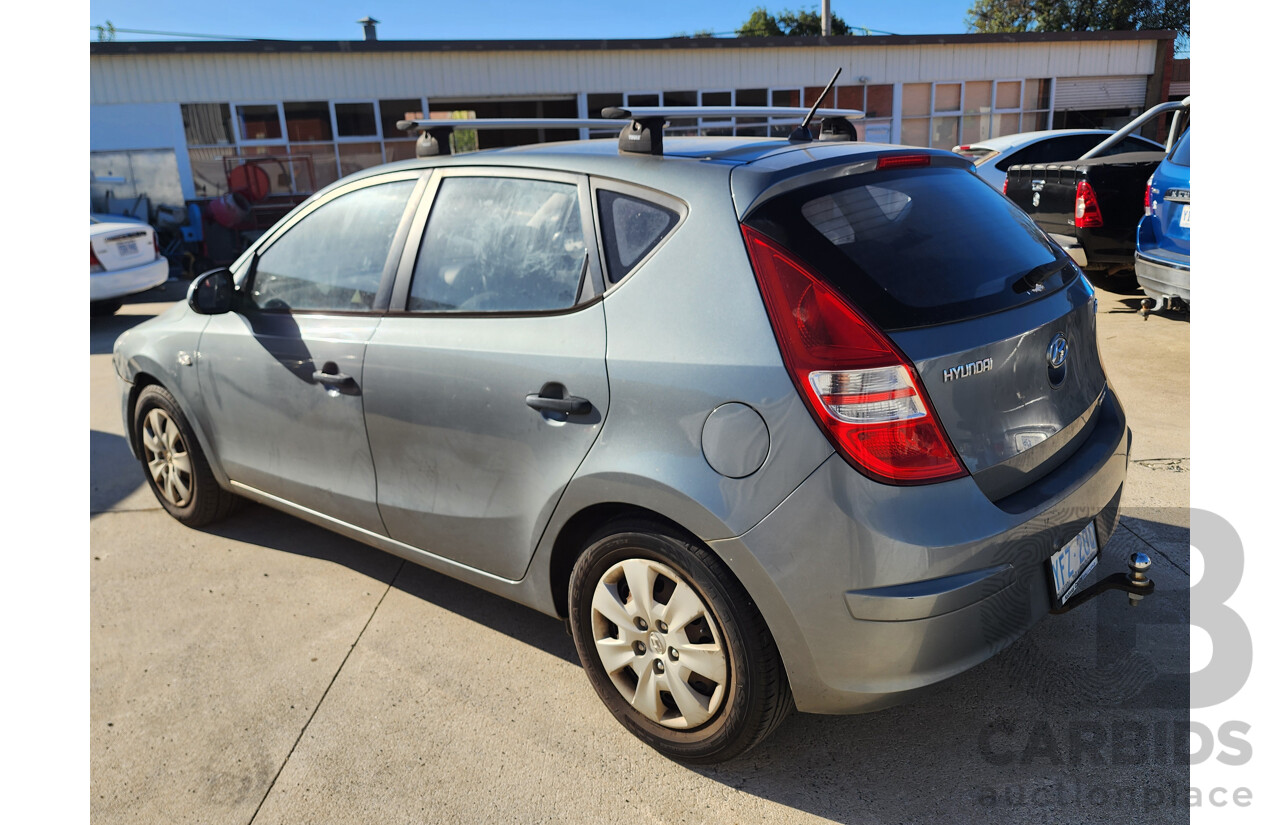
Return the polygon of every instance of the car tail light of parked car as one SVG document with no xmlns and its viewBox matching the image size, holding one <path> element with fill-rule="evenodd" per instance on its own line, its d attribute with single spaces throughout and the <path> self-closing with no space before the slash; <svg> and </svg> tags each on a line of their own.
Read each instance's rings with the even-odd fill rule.
<svg viewBox="0 0 1280 825">
<path fill-rule="evenodd" d="M 1094 228 L 1103 226 L 1103 219 L 1095 193 L 1088 181 L 1081 180 L 1077 183 L 1075 205 L 1075 218 L 1074 223 L 1077 228 Z"/>
<path fill-rule="evenodd" d="M 873 478 L 893 484 L 917 484 L 956 478 L 966 474 L 936 419 L 909 362 L 886 337 L 819 278 L 777 244 L 749 227 L 742 228 L 765 304 L 791 378 L 820 426 L 835 446 L 852 465 Z"/>
<path fill-rule="evenodd" d="M 91 241 L 90 252 L 90 270 L 91 274 L 105 271 L 105 269 L 98 258 L 94 250 Z"/>
</svg>

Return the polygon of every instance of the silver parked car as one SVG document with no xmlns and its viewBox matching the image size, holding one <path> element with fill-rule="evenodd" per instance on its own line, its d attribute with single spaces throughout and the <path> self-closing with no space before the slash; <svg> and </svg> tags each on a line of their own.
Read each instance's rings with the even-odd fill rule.
<svg viewBox="0 0 1280 825">
<path fill-rule="evenodd" d="M 187 302 L 122 334 L 113 353 L 130 442 L 160 503 L 184 524 L 205 525 L 249 498 L 568 621 L 585 673 L 603 701 L 626 728 L 664 754 L 693 763 L 726 760 L 763 740 L 791 710 L 842 715 L 893 705 L 996 654 L 1072 596 L 1115 528 L 1131 436 L 1097 354 L 1094 292 L 1077 267 L 1019 210 L 976 176 L 971 163 L 949 152 L 838 141 L 669 137 L 638 153 L 603 139 L 398 162 L 356 174 L 318 193 L 262 237 L 232 267 L 197 278 Z"/>
</svg>

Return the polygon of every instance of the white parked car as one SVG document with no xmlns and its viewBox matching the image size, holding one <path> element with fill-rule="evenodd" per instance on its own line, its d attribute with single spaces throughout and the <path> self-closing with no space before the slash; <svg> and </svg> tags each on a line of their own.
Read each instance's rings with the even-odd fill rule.
<svg viewBox="0 0 1280 825">
<path fill-rule="evenodd" d="M 160 252 L 155 230 L 147 224 L 122 216 L 91 214 L 90 219 L 90 311 L 93 316 L 112 315 L 121 305 L 124 297 L 150 289 L 165 282 L 169 275 L 169 262 Z"/>
<path fill-rule="evenodd" d="M 978 143 L 955 146 L 951 151 L 974 161 L 978 175 L 998 190 L 1003 190 L 1007 169 L 1014 164 L 1045 163 L 1077 159 L 1100 143 L 1106 137 L 1113 134 L 1113 130 L 1088 129 L 1060 129 L 1013 134 L 985 140 Z M 1123 141 L 1105 155 L 1111 155 L 1139 151 L 1163 151 L 1164 147 L 1150 140 L 1134 135 Z"/>
</svg>

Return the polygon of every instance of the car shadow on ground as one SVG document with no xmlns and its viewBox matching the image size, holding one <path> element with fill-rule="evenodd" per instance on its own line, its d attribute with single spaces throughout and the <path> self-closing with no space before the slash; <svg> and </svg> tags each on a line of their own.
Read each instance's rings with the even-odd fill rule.
<svg viewBox="0 0 1280 825">
<path fill-rule="evenodd" d="M 751 795 L 836 821 L 901 821 L 987 822 L 1030 817 L 1029 821 L 1112 814 L 1134 822 L 1185 822 L 1185 794 L 1189 779 L 1184 736 L 1179 741 L 1177 725 L 1186 718 L 1189 698 L 1186 674 L 1168 672 L 1189 659 L 1188 591 L 1175 585 L 1154 596 L 1142 613 L 1131 611 L 1122 593 L 1109 593 L 1064 616 L 1048 617 L 1007 650 L 905 705 L 854 717 L 793 713 L 766 742 L 739 758 L 720 765 L 691 767 L 687 770 Z M 221 537 L 339 564 L 570 663 L 580 664 L 572 641 L 559 620 L 266 507 L 252 504 L 205 531 Z M 1106 545 L 1097 578 L 1122 569 L 1129 552 L 1145 546 L 1139 536 Z M 1149 622 L 1179 626 L 1159 651 L 1142 651 L 1134 629 Z M 1177 539 L 1182 527 L 1130 520 L 1152 539 Z M 1136 731 L 1136 745 L 1121 744 L 1121 737 Z"/>
<path fill-rule="evenodd" d="M 146 483 L 141 467 L 133 455 L 126 440 L 123 436 L 90 429 L 90 516 L 109 510 Z"/>
</svg>

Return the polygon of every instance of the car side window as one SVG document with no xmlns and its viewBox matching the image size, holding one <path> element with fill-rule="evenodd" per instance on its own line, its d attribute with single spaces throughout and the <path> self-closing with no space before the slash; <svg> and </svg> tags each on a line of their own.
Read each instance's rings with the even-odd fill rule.
<svg viewBox="0 0 1280 825">
<path fill-rule="evenodd" d="M 417 182 L 413 180 L 403 180 L 356 189 L 318 207 L 287 231 L 257 258 L 249 300 L 262 310 L 371 312 L 380 285 L 392 243 L 409 199 Z"/>
<path fill-rule="evenodd" d="M 506 177 L 445 177 L 435 196 L 414 270 L 408 302 L 408 311 L 451 312 L 515 312 L 548 311 L 569 308 L 575 303 L 586 268 L 586 247 L 576 184 Z"/>
<path fill-rule="evenodd" d="M 628 274 L 671 230 L 679 220 L 679 214 L 666 207 L 638 198 L 603 189 L 598 194 L 601 229 L 610 282 L 615 284 Z"/>
</svg>

